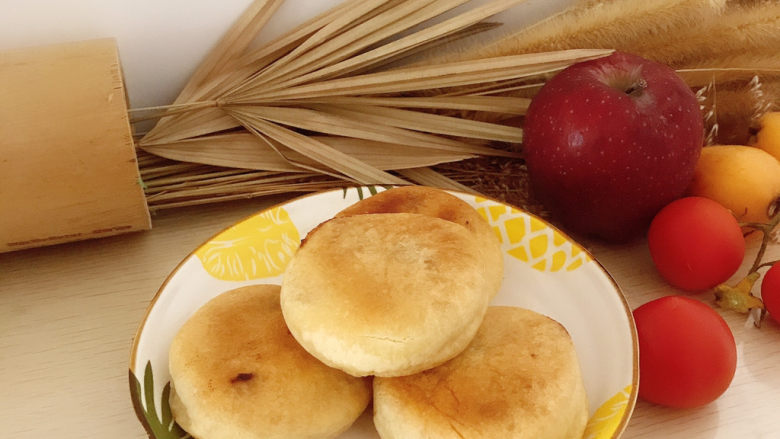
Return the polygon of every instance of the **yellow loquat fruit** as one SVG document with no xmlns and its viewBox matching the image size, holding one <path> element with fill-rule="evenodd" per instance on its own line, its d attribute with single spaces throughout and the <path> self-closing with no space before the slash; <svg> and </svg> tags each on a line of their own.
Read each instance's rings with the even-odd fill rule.
<svg viewBox="0 0 780 439">
<path fill-rule="evenodd" d="M 768 214 L 769 207 L 780 197 L 780 162 L 764 150 L 755 147 L 738 145 L 717 145 L 703 148 L 695 172 L 693 181 L 689 187 L 689 195 L 706 197 L 712 199 L 732 211 L 738 221 L 767 223 L 769 219 Z"/>
<path fill-rule="evenodd" d="M 760 129 L 756 136 L 754 145 L 770 154 L 780 161 L 780 112 L 768 112 L 760 119 Z"/>
</svg>

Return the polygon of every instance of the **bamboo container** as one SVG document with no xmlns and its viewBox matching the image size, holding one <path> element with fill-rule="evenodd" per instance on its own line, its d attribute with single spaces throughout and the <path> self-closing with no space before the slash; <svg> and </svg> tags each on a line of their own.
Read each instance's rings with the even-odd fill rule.
<svg viewBox="0 0 780 439">
<path fill-rule="evenodd" d="M 112 38 L 0 52 L 0 203 L 0 252 L 100 237 L 151 228 L 151 221 L 140 178 L 127 110 L 127 102 L 116 43 Z"/>
</svg>

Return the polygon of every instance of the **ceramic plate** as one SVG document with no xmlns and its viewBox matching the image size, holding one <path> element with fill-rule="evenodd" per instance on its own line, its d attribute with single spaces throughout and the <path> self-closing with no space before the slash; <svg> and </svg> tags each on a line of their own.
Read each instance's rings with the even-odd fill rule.
<svg viewBox="0 0 780 439">
<path fill-rule="evenodd" d="M 452 192 L 475 208 L 490 224 L 501 240 L 504 253 L 505 275 L 502 288 L 491 304 L 524 307 L 550 316 L 564 325 L 573 339 L 581 365 L 590 405 L 590 418 L 584 438 L 592 439 L 618 438 L 627 424 L 636 399 L 638 379 L 638 354 L 637 339 L 630 309 L 616 284 L 597 261 L 579 245 L 558 230 L 533 215 L 493 200 Z M 129 375 L 132 401 L 139 419 L 153 439 L 176 439 L 188 436 L 173 422 L 168 404 L 169 389 L 168 352 L 172 338 L 184 322 L 203 304 L 222 292 L 253 283 L 280 283 L 284 269 L 308 231 L 358 200 L 376 193 L 381 188 L 364 187 L 331 191 L 302 197 L 255 214 L 220 233 L 199 247 L 172 272 L 153 299 L 135 338 L 131 355 Z M 341 439 L 378 439 L 372 425 L 370 413 L 365 413 Z"/>
</svg>

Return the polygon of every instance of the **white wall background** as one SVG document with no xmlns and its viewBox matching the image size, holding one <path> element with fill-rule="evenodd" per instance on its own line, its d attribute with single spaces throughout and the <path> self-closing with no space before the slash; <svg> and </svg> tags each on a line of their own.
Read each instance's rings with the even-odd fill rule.
<svg viewBox="0 0 780 439">
<path fill-rule="evenodd" d="M 131 106 L 135 108 L 170 103 L 200 60 L 249 4 L 250 0 L 0 0 L 0 50 L 103 37 L 113 37 L 117 39 Z M 341 0 L 287 0 L 260 36 L 260 41 L 269 39 L 339 2 Z M 559 9 L 571 0 L 530 0 L 493 19 L 505 23 L 504 32 L 521 26 Z M 470 4 L 485 4 L 488 0 L 472 0 Z"/>
</svg>

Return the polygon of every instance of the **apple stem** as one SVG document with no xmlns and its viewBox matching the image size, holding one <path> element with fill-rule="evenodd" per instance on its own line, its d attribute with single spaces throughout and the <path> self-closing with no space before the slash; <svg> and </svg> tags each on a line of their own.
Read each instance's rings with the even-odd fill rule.
<svg viewBox="0 0 780 439">
<path fill-rule="evenodd" d="M 637 96 L 641 94 L 648 86 L 647 82 L 641 77 L 639 80 L 629 86 L 624 92 L 628 95 L 633 96 Z"/>
</svg>

